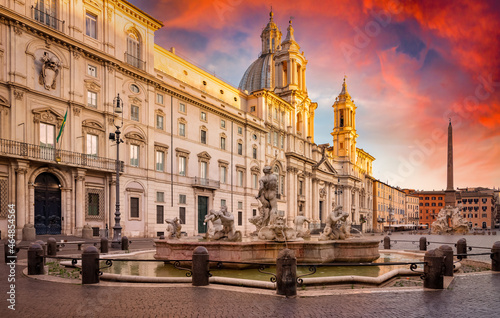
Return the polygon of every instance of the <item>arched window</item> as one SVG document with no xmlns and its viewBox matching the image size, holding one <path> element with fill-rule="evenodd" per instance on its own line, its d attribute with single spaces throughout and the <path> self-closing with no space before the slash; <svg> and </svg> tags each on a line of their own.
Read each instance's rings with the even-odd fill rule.
<svg viewBox="0 0 500 318">
<path fill-rule="evenodd" d="M 142 69 L 144 69 L 144 63 L 141 59 L 141 45 L 139 36 L 134 32 L 132 32 L 132 31 L 128 33 L 127 38 L 127 51 L 125 54 L 127 63 L 135 67 Z"/>
</svg>

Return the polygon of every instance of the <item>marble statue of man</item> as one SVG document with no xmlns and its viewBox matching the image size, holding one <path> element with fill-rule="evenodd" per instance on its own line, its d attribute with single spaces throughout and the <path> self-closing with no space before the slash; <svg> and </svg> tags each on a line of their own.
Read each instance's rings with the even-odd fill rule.
<svg viewBox="0 0 500 318">
<path fill-rule="evenodd" d="M 277 201 L 276 194 L 278 182 L 277 176 L 271 173 L 271 167 L 266 165 L 263 169 L 264 175 L 259 181 L 259 191 L 256 197 L 262 204 L 264 215 L 262 223 L 263 226 L 266 226 L 270 224 L 274 224 L 277 214 Z"/>
<path fill-rule="evenodd" d="M 181 235 L 181 231 L 182 225 L 181 227 L 180 221 L 178 217 L 174 217 L 173 219 L 167 219 L 165 220 L 167 224 L 166 238 L 168 239 L 172 237 L 173 236 L 178 239 Z"/>
</svg>

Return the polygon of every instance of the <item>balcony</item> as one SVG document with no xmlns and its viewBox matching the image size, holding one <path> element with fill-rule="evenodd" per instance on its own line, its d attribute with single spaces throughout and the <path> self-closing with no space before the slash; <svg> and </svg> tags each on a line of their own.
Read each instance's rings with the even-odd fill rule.
<svg viewBox="0 0 500 318">
<path fill-rule="evenodd" d="M 62 164 L 77 167 L 84 167 L 92 169 L 107 171 L 111 172 L 116 170 L 116 160 L 80 153 L 74 152 L 36 145 L 10 140 L 0 139 L 0 156 L 7 156 L 22 159 L 35 160 L 43 162 Z M 123 172 L 123 161 L 120 161 L 121 164 L 120 171 Z"/>
<path fill-rule="evenodd" d="M 31 6 L 32 12 L 32 18 L 37 21 L 47 26 L 57 30 L 61 32 L 64 32 L 64 27 L 65 21 L 60 20 L 55 17 L 56 16 L 51 15 L 47 12 L 44 12 L 39 10 L 33 6 Z"/>
<path fill-rule="evenodd" d="M 140 60 L 139 58 L 126 52 L 125 53 L 125 62 L 130 65 L 132 65 L 132 66 L 142 70 L 145 70 L 145 61 Z"/>
<path fill-rule="evenodd" d="M 195 177 L 194 176 L 192 185 L 193 187 L 210 189 L 215 190 L 220 188 L 220 181 L 217 181 L 204 178 Z"/>
</svg>

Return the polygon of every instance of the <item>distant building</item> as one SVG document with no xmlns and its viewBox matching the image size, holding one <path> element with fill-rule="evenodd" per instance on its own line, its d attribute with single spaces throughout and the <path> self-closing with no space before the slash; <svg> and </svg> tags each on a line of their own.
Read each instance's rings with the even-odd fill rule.
<svg viewBox="0 0 500 318">
<path fill-rule="evenodd" d="M 374 200 L 373 209 L 374 213 L 373 222 L 373 227 L 374 231 L 380 232 L 394 225 L 404 224 L 407 223 L 405 218 L 406 202 L 406 195 L 404 191 L 396 187 L 391 186 L 379 180 L 375 180 L 373 184 L 373 190 Z"/>
<path fill-rule="evenodd" d="M 461 198 L 456 203 L 462 205 L 462 216 L 466 218 L 472 228 L 479 229 L 492 229 L 495 227 L 496 219 L 498 212 L 498 197 L 493 189 L 479 188 L 466 188 L 458 189 Z"/>
<path fill-rule="evenodd" d="M 417 194 L 411 193 L 406 190 L 402 190 L 405 192 L 406 196 L 406 204 L 405 219 L 405 223 L 408 224 L 418 225 L 419 223 L 419 197 Z"/>
<path fill-rule="evenodd" d="M 430 229 L 431 224 L 435 221 L 440 210 L 444 207 L 445 199 L 445 191 L 418 191 L 414 193 L 419 196 L 419 223 L 427 225 Z"/>
</svg>

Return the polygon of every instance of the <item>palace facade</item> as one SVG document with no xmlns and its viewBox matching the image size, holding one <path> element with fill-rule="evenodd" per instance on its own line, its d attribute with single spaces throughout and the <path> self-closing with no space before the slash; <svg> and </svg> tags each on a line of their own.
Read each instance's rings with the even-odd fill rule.
<svg viewBox="0 0 500 318">
<path fill-rule="evenodd" d="M 236 229 L 247 235 L 255 229 L 247 220 L 258 212 L 258 181 L 265 165 L 270 165 L 278 178 L 278 208 L 290 224 L 300 212 L 313 220 L 310 228 L 320 228 L 334 204 L 341 204 L 350 216 L 350 221 L 364 231 L 372 229 L 374 180 L 372 176 L 373 156 L 357 147 L 356 106 L 349 95 L 345 81 L 339 87 L 340 93 L 333 103 L 332 144 L 314 144 L 314 115 L 318 105 L 308 98 L 306 82 L 307 59 L 296 41 L 291 21 L 284 39 L 271 14 L 269 22 L 262 32 L 262 52 L 243 75 L 239 87 L 234 87 L 176 55 L 173 48 L 168 50 L 155 44 L 155 31 L 162 27 L 162 23 L 125 1 L 70 0 L 20 1 L 0 0 L 0 181 L 0 230 L 3 239 L 7 233 L 7 204 L 15 204 L 17 236 L 22 239 L 23 227 L 35 226 L 37 234 L 81 235 L 84 225 L 92 227 L 96 236 L 113 228 L 116 196 L 116 143 L 107 138 L 121 120 L 113 111 L 117 94 L 123 101 L 123 118 L 119 188 L 122 234 L 131 237 L 154 237 L 165 232 L 165 218 L 179 217 L 188 236 L 205 233 L 204 215 L 210 210 L 225 205 L 234 213 Z"/>
</svg>

